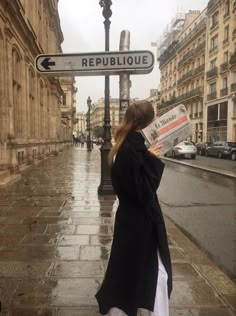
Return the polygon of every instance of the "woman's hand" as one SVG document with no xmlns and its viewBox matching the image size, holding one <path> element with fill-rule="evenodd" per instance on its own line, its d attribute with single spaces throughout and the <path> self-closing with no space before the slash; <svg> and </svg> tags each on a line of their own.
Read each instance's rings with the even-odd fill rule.
<svg viewBox="0 0 236 316">
<path fill-rule="evenodd" d="M 156 157 L 160 157 L 160 152 L 162 145 L 158 145 L 157 142 L 154 142 L 148 149 L 149 153 L 154 156 Z"/>
</svg>

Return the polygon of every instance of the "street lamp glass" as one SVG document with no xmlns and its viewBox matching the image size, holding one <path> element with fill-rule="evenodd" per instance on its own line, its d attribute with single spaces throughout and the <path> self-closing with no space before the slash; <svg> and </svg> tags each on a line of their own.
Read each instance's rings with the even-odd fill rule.
<svg viewBox="0 0 236 316">
<path fill-rule="evenodd" d="M 110 0 L 100 0 L 99 3 L 100 6 L 103 7 L 112 5 L 112 1 Z"/>
</svg>

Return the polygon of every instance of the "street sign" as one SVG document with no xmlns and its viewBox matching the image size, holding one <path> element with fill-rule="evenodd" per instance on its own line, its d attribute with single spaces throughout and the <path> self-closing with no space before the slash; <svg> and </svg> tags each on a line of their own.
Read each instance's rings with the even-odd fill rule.
<svg viewBox="0 0 236 316">
<path fill-rule="evenodd" d="M 68 75 L 83 76 L 118 75 L 122 73 L 137 74 L 146 74 L 152 71 L 154 64 L 154 56 L 152 52 L 144 50 L 142 51 L 129 51 L 107 52 L 85 53 L 42 55 L 37 56 L 35 61 L 37 72 L 55 76 L 64 76 Z"/>
</svg>

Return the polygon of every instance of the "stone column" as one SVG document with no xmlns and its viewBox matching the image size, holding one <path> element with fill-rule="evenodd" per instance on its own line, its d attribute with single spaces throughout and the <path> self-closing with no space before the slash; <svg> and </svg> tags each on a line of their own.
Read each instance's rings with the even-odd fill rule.
<svg viewBox="0 0 236 316">
<path fill-rule="evenodd" d="M 7 134 L 7 106 L 6 92 L 5 94 L 6 89 L 5 86 L 6 82 L 6 78 L 5 74 L 6 72 L 5 61 L 4 46 L 5 42 L 2 34 L 0 30 L 0 70 L 1 68 L 0 77 L 0 101 L 1 99 L 0 106 L 0 127 L 1 125 L 0 132 L 0 169 L 7 169 L 7 154 L 6 150 Z"/>
</svg>

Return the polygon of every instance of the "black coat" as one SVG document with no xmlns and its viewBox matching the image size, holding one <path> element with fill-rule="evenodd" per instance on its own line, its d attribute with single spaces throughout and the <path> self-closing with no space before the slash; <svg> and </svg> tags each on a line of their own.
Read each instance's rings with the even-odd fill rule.
<svg viewBox="0 0 236 316">
<path fill-rule="evenodd" d="M 166 231 L 163 217 L 157 197 L 156 192 L 162 176 L 164 165 L 160 159 L 150 155 L 145 146 L 143 136 L 137 132 L 130 132 L 121 146 L 116 156 L 115 162 L 112 167 L 112 183 L 119 200 L 119 205 L 116 214 L 114 230 L 114 235 L 110 257 L 104 280 L 96 295 L 95 295 L 99 305 L 100 314 L 107 314 L 110 308 L 115 307 L 119 308 L 125 312 L 128 316 L 136 316 L 138 307 L 152 311 L 154 307 L 158 272 L 158 268 L 157 249 L 158 249 L 168 275 L 168 292 L 169 298 L 172 288 L 172 271 Z"/>
</svg>

